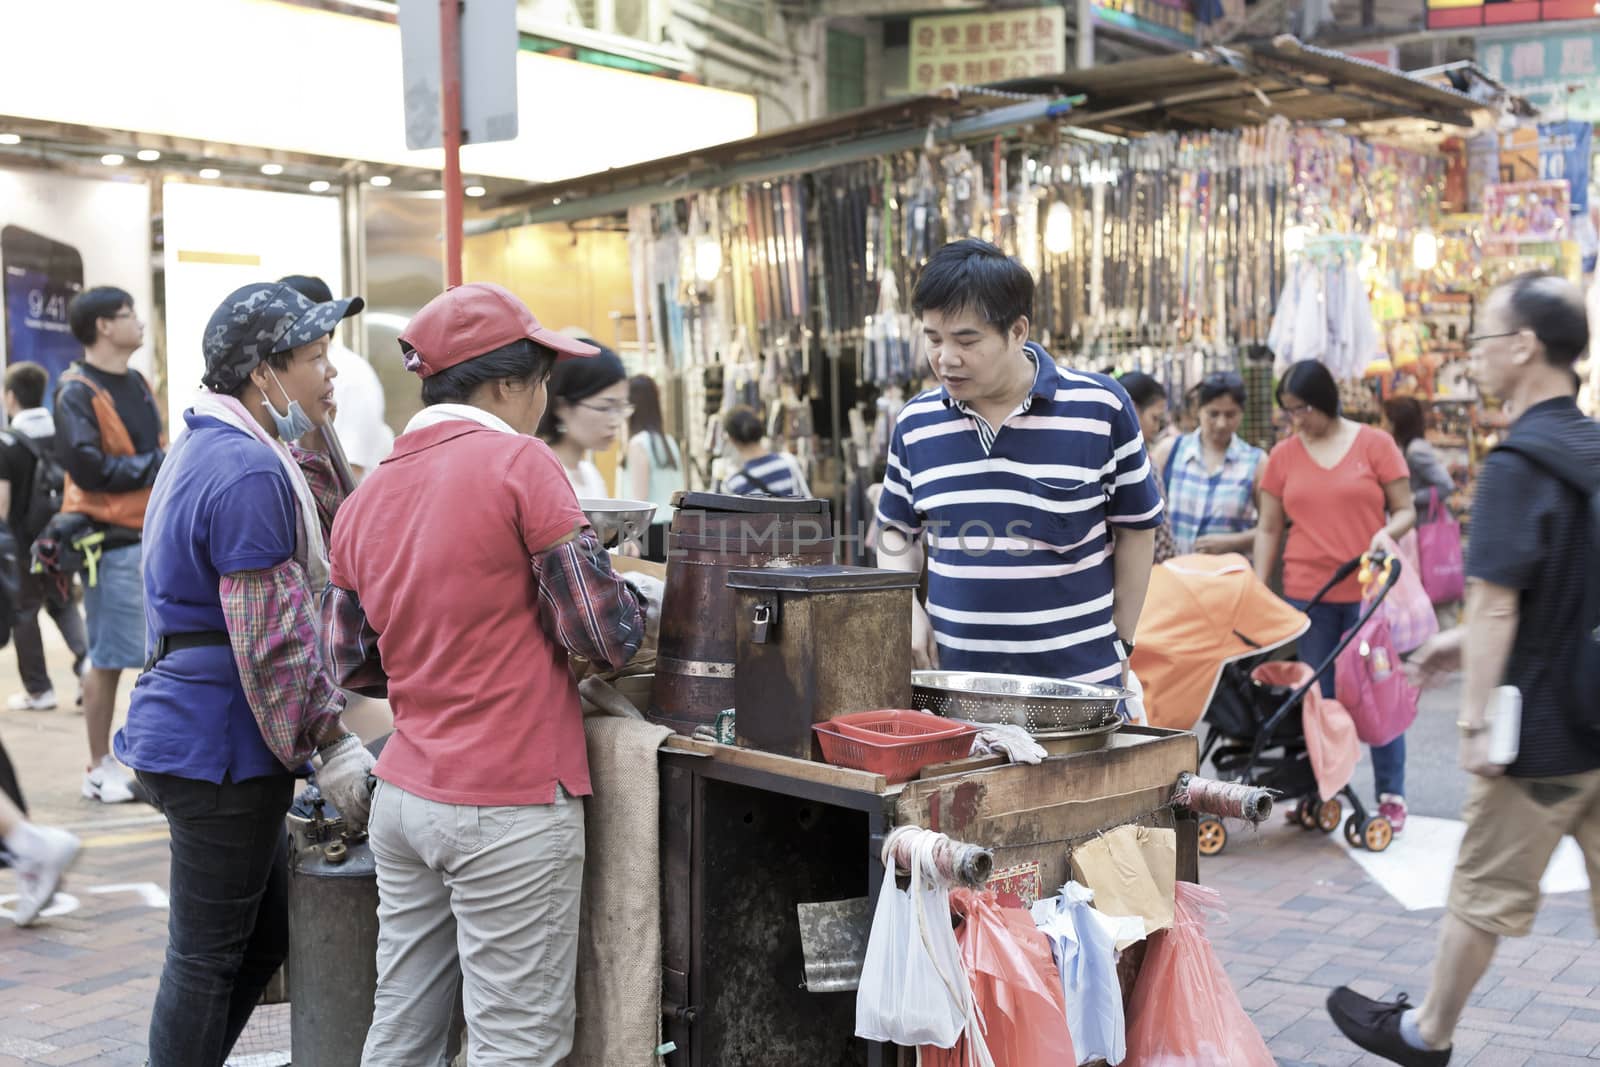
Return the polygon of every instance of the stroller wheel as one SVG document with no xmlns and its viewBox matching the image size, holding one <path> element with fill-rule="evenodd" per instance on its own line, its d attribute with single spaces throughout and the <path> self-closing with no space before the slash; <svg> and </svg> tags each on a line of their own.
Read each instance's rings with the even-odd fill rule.
<svg viewBox="0 0 1600 1067">
<path fill-rule="evenodd" d="M 1360 821 L 1356 815 L 1351 815 L 1344 823 L 1344 835 L 1351 848 L 1358 848 L 1363 847 Z"/>
<path fill-rule="evenodd" d="M 1362 828 L 1362 836 L 1363 842 L 1368 850 L 1374 852 L 1382 852 L 1389 846 L 1393 839 L 1393 826 L 1385 816 L 1377 816 L 1368 820 Z"/>
<path fill-rule="evenodd" d="M 1312 798 L 1306 798 L 1299 803 L 1298 810 L 1298 823 L 1304 830 L 1312 830 L 1318 828 L 1319 813 L 1322 803 Z"/>
<path fill-rule="evenodd" d="M 1227 842 L 1227 831 L 1224 823 L 1214 816 L 1203 816 L 1199 821 L 1197 832 L 1197 845 L 1200 855 L 1213 856 L 1222 852 Z"/>
<path fill-rule="evenodd" d="M 1330 834 L 1338 828 L 1342 817 L 1342 805 L 1336 797 L 1322 803 L 1319 807 L 1317 818 L 1318 828 L 1326 834 Z"/>
</svg>

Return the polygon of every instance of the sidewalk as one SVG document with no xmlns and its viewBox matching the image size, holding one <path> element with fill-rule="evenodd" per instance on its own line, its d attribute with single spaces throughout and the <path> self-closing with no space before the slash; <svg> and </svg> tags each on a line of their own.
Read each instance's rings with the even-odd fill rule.
<svg viewBox="0 0 1600 1067">
<path fill-rule="evenodd" d="M 38 817 L 71 827 L 83 837 L 85 851 L 66 888 L 73 910 L 21 931 L 0 918 L 0 1067 L 28 1064 L 136 1065 L 143 1062 L 145 1033 L 165 945 L 166 834 L 160 816 L 139 804 L 103 807 L 78 796 L 84 760 L 82 714 L 67 708 L 48 713 L 0 712 L 0 728 Z M 1321 1006 L 1331 987 L 1348 982 L 1370 996 L 1388 996 L 1403 990 L 1418 1002 L 1426 991 L 1441 910 L 1407 911 L 1332 838 L 1299 830 L 1276 818 L 1258 833 L 1234 827 L 1225 853 L 1202 862 L 1202 880 L 1222 892 L 1231 920 L 1209 931 L 1240 996 L 1282 1066 L 1378 1064 L 1354 1049 L 1335 1030 Z M 1533 937 L 1506 942 L 1466 1015 L 1452 1067 L 1600 1066 L 1600 943 L 1591 924 L 1586 892 L 1547 896 Z M 259 1009 L 232 1061 L 238 1067 L 277 1067 L 289 1045 L 286 1008 Z M 0 651 L 0 700 L 15 686 L 14 655 Z M 58 683 L 69 681 L 64 650 L 52 650 Z M 1405 863 L 1408 837 L 1400 836 L 1388 854 Z M 0 902 L 12 889 L 11 875 L 0 871 Z M 1412 839 L 1412 857 L 1423 855 L 1421 836 Z"/>
</svg>

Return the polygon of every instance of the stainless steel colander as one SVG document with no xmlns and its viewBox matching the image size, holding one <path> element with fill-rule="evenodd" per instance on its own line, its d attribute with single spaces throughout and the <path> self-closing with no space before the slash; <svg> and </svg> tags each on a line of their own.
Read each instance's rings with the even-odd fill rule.
<svg viewBox="0 0 1600 1067">
<path fill-rule="evenodd" d="M 1032 732 L 1059 733 L 1065 731 L 1098 729 L 1119 722 L 1118 707 L 1132 693 L 1120 688 L 1085 683 L 1000 674 L 936 671 L 913 671 L 912 706 L 942 716 L 978 722 L 1003 723 L 1021 726 Z"/>
</svg>

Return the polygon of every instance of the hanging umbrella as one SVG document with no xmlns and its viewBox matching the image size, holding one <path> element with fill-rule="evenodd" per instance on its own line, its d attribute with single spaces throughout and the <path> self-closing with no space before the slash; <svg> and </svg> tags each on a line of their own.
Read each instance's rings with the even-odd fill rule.
<svg viewBox="0 0 1600 1067">
<path fill-rule="evenodd" d="M 1154 568 L 1148 594 L 1136 634 L 1131 666 L 1143 686 L 1147 720 L 1151 726 L 1193 730 L 1210 704 L 1225 664 L 1278 648 L 1301 636 L 1310 625 L 1307 616 L 1278 598 L 1258 580 L 1250 563 L 1241 555 L 1194 555 L 1178 556 Z"/>
</svg>

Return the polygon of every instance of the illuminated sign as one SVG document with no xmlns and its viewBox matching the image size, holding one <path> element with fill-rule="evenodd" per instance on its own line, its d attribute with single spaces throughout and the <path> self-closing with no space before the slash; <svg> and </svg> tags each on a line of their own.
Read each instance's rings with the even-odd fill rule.
<svg viewBox="0 0 1600 1067">
<path fill-rule="evenodd" d="M 1427 0 L 1427 28 L 1432 29 L 1455 29 L 1593 18 L 1595 11 L 1594 0 Z"/>
</svg>

